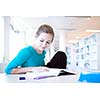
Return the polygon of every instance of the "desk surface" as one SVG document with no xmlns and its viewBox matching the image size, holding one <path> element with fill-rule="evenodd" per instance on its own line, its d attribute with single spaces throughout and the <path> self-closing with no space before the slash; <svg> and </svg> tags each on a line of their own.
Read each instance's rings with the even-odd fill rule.
<svg viewBox="0 0 100 100">
<path fill-rule="evenodd" d="M 4 74 L 6 73 L 0 73 L 0 83 L 74 83 L 78 82 L 79 76 L 79 74 L 75 75 L 67 75 L 55 77 L 51 77 L 37 80 L 35 79 L 33 79 L 29 77 L 25 74 L 10 75 L 8 75 Z M 25 80 L 20 80 L 19 78 L 21 77 L 25 77 Z"/>
</svg>

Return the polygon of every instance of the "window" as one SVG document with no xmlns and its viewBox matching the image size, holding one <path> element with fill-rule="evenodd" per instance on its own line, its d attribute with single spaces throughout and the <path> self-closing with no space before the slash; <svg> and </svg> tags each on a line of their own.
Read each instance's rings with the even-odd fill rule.
<svg viewBox="0 0 100 100">
<path fill-rule="evenodd" d="M 2 62 L 4 58 L 4 17 L 0 16 L 0 62 Z"/>
<path fill-rule="evenodd" d="M 25 36 L 24 32 L 22 33 L 18 33 L 14 32 L 10 27 L 10 31 L 9 42 L 9 60 L 10 60 L 16 56 L 20 49 L 22 49 L 25 45 Z"/>
</svg>

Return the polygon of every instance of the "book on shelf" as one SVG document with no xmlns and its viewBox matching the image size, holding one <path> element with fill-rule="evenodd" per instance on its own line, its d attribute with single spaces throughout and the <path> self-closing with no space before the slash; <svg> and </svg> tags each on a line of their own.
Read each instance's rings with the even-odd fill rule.
<svg viewBox="0 0 100 100">
<path fill-rule="evenodd" d="M 65 69 L 60 69 L 50 68 L 49 71 L 43 72 L 29 72 L 25 74 L 30 78 L 37 79 L 42 79 L 51 77 L 55 77 L 65 75 L 75 75 L 75 73 L 68 71 Z"/>
</svg>

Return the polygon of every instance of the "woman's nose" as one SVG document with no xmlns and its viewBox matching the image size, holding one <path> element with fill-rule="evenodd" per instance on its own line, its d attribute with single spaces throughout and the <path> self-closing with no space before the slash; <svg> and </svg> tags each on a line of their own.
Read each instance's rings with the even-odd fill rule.
<svg viewBox="0 0 100 100">
<path fill-rule="evenodd" d="M 42 46 L 45 47 L 46 47 L 46 42 L 43 42 Z"/>
</svg>

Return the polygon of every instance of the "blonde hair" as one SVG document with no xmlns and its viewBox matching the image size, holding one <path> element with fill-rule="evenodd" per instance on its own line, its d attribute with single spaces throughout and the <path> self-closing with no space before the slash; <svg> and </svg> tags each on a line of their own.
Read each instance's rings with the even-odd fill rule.
<svg viewBox="0 0 100 100">
<path fill-rule="evenodd" d="M 44 24 L 45 25 L 41 25 L 38 29 L 36 33 L 36 37 L 38 37 L 41 33 L 45 33 L 50 34 L 53 36 L 52 40 L 53 42 L 54 37 L 54 33 L 53 29 L 50 25 Z"/>
</svg>

